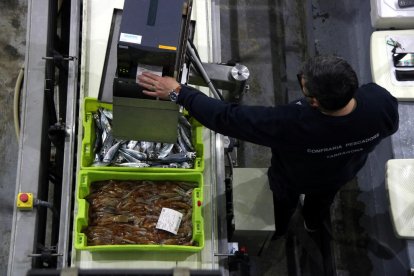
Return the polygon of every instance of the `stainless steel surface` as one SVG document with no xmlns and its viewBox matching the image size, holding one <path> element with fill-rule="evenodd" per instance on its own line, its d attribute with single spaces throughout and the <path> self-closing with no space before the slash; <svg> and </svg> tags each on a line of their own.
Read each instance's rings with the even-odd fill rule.
<svg viewBox="0 0 414 276">
<path fill-rule="evenodd" d="M 179 266 L 194 269 L 209 269 L 218 268 L 218 258 L 213 255 L 216 250 L 212 250 L 213 247 L 217 248 L 217 229 L 211 229 L 211 220 L 217 221 L 216 213 L 212 214 L 210 210 L 216 210 L 215 203 L 211 203 L 210 199 L 213 198 L 216 202 L 216 198 L 210 196 L 214 184 L 210 183 L 210 179 L 216 177 L 215 173 L 211 172 L 212 165 L 216 166 L 215 158 L 211 157 L 216 148 L 211 146 L 210 132 L 203 130 L 203 139 L 205 139 L 205 165 L 204 180 L 205 190 L 203 206 L 205 231 L 206 240 L 204 249 L 199 253 L 175 252 L 117 252 L 115 258 L 113 253 L 102 253 L 96 254 L 92 252 L 72 249 L 72 261 L 71 265 L 81 268 L 102 268 L 106 269 L 113 268 L 170 268 Z M 96 81 L 91 82 L 95 67 L 88 67 L 98 59 L 102 59 L 106 50 L 106 43 L 101 43 L 96 38 L 96 34 L 99 30 L 89 26 L 100 26 L 105 25 L 105 22 L 113 16 L 112 8 L 107 6 L 112 4 L 111 0 L 106 0 L 106 9 L 104 9 L 101 0 L 88 1 L 83 3 L 84 13 L 89 17 L 83 16 L 83 40 L 87 42 L 90 47 L 82 51 L 82 60 L 87 60 L 81 64 L 84 68 L 80 77 L 89 81 L 89 85 L 81 85 L 81 94 L 91 96 L 89 87 L 96 87 Z M 192 13 L 197 21 L 198 31 L 202 30 L 204 35 L 204 28 L 210 29 L 210 22 L 208 26 L 198 23 L 206 18 L 204 12 L 209 16 L 210 14 L 209 1 L 197 1 L 198 9 Z M 204 57 L 205 51 L 205 38 L 204 36 L 196 42 L 202 56 Z M 82 131 L 80 128 L 78 136 L 82 138 Z M 107 37 L 106 32 L 101 37 L 103 39 Z M 121 2 L 115 6 L 122 8 Z M 75 200 L 75 216 L 77 204 Z M 208 51 L 212 50 L 209 43 Z M 209 61 L 211 61 L 211 55 L 208 56 Z M 91 37 L 95 37 L 95 40 L 90 40 Z M 98 52 L 100 55 L 93 55 Z"/>
<path fill-rule="evenodd" d="M 195 64 L 194 64 L 200 73 L 203 79 L 216 99 L 220 99 L 219 95 L 216 89 L 212 83 L 203 66 L 201 62 L 195 52 L 195 51 L 190 43 L 191 42 L 187 42 L 187 48 Z"/>
<path fill-rule="evenodd" d="M 27 44 L 25 61 L 26 67 L 24 79 L 23 93 L 22 97 L 21 130 L 19 145 L 19 152 L 17 169 L 16 194 L 21 191 L 28 192 L 32 192 L 36 198 L 39 185 L 45 178 L 44 167 L 48 162 L 44 155 L 45 141 L 45 132 L 44 92 L 45 62 L 41 57 L 46 55 L 46 43 L 48 16 L 48 0 L 28 0 L 28 7 L 27 34 Z M 27 256 L 35 251 L 35 247 L 34 240 L 37 233 L 36 226 L 38 216 L 36 210 L 25 212 L 19 211 L 14 207 L 10 252 L 8 270 L 8 275 L 24 275 L 31 267 L 32 259 Z"/>
<path fill-rule="evenodd" d="M 235 80 L 240 81 L 245 81 L 249 78 L 250 74 L 250 73 L 247 67 L 243 65 L 239 64 L 236 65 L 231 68 L 231 75 Z"/>
<path fill-rule="evenodd" d="M 59 230 L 59 239 L 57 247 L 60 255 L 57 261 L 57 268 L 67 268 L 70 254 L 70 246 L 69 242 L 72 234 L 71 223 L 72 214 L 67 210 L 72 210 L 72 200 L 75 183 L 76 183 L 74 174 L 76 161 L 75 158 L 76 142 L 76 127 L 78 115 L 77 102 L 78 104 L 78 81 L 79 49 L 79 43 L 81 8 L 81 0 L 71 0 L 71 18 L 70 33 L 69 56 L 77 57 L 68 63 L 68 78 L 66 116 L 66 121 L 65 123 L 67 134 L 65 141 L 64 156 L 62 178 L 62 189 L 61 206 Z"/>
<path fill-rule="evenodd" d="M 228 253 L 228 243 L 227 230 L 226 209 L 225 182 L 224 142 L 223 144 L 224 137 L 220 134 L 216 134 L 212 132 L 211 135 L 211 150 L 212 154 L 211 158 L 212 162 L 211 167 L 215 169 L 211 172 L 212 184 L 212 200 L 215 204 L 213 212 L 213 216 L 216 215 L 216 224 L 212 224 L 212 235 L 214 239 L 217 234 L 217 245 L 213 247 L 212 254 L 224 254 Z M 211 45 L 212 49 L 212 62 L 217 63 L 221 62 L 221 35 L 220 31 L 221 27 L 220 14 L 220 0 L 211 0 L 211 17 L 212 41 Z M 223 271 L 223 275 L 228 275 L 227 262 L 227 256 L 216 255 L 219 261 L 219 266 Z"/>
<path fill-rule="evenodd" d="M 118 9 L 114 9 L 113 14 L 111 28 L 109 35 L 107 50 L 105 57 L 105 61 L 103 69 L 101 82 L 99 90 L 99 94 L 98 99 L 101 101 L 111 103 L 113 102 L 113 82 L 116 75 L 117 57 L 117 45 L 119 34 L 120 27 L 122 16 L 122 10 Z"/>
<path fill-rule="evenodd" d="M 211 0 L 211 6 L 210 4 L 211 11 L 211 15 L 210 22 L 211 20 L 212 38 L 211 44 L 212 52 L 212 56 L 213 62 L 221 62 L 221 36 L 220 29 L 221 31 L 220 12 L 220 0 Z"/>
<path fill-rule="evenodd" d="M 224 152 L 223 135 L 217 134 L 212 133 L 211 144 L 212 142 L 212 157 L 211 159 L 213 163 L 211 167 L 215 169 L 211 172 L 212 190 L 213 188 L 212 194 L 216 198 L 212 198 L 212 202 L 215 202 L 216 206 L 212 213 L 217 215 L 217 225 L 212 225 L 213 229 L 217 231 L 217 242 L 218 240 L 217 248 L 212 248 L 218 251 L 211 254 L 217 253 L 218 254 L 224 254 L 228 253 L 228 240 L 227 231 L 226 208 L 225 183 L 225 173 Z M 227 258 L 223 256 L 219 256 L 219 263 L 220 267 L 225 268 L 227 267 Z"/>
<path fill-rule="evenodd" d="M 230 65 L 213 63 L 201 63 L 209 80 L 212 82 L 216 89 L 221 89 L 231 91 L 229 92 L 239 91 L 241 86 L 245 84 L 250 75 L 247 67 L 241 64 L 234 65 Z M 194 85 L 207 86 L 206 82 L 203 77 L 198 74 L 197 70 L 190 70 L 189 83 Z"/>
</svg>

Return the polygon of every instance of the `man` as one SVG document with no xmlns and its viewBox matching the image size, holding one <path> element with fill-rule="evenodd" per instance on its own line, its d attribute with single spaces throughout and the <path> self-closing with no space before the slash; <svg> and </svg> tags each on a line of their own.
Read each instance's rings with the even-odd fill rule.
<svg viewBox="0 0 414 276">
<path fill-rule="evenodd" d="M 399 118 L 398 114 L 397 101 L 389 92 L 374 83 L 370 83 L 359 87 L 356 73 L 346 61 L 337 57 L 314 57 L 305 63 L 298 78 L 305 98 L 293 103 L 274 107 L 254 106 L 242 106 L 213 99 L 194 89 L 177 83 L 174 79 L 146 73 L 139 77 L 140 84 L 146 89 L 145 94 L 164 99 L 170 98 L 186 108 L 192 116 L 205 126 L 219 133 L 268 147 L 272 150 L 271 166 L 268 171 L 269 186 L 273 192 L 276 231 L 275 237 L 285 235 L 289 221 L 296 208 L 300 194 L 304 194 L 303 214 L 305 229 L 311 232 L 320 228 L 338 190 L 355 176 L 365 163 L 368 155 L 381 140 L 397 131 Z"/>
</svg>

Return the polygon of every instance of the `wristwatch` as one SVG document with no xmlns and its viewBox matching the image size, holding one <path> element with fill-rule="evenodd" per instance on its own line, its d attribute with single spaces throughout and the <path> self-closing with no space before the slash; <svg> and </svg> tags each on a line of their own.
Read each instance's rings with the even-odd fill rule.
<svg viewBox="0 0 414 276">
<path fill-rule="evenodd" d="M 181 85 L 180 85 L 174 89 L 170 92 L 169 93 L 169 97 L 172 102 L 176 102 L 178 98 L 178 95 L 180 91 L 181 87 Z"/>
</svg>

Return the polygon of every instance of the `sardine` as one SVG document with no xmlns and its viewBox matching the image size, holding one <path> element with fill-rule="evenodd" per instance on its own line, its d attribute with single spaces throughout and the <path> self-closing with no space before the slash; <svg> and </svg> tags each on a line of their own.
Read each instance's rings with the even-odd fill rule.
<svg viewBox="0 0 414 276">
<path fill-rule="evenodd" d="M 171 163 L 167 166 L 170 168 L 179 168 L 180 167 L 178 163 Z"/>
<path fill-rule="evenodd" d="M 138 143 L 138 141 L 136 141 L 130 140 L 127 145 L 127 148 L 130 149 L 134 149 L 135 147 Z"/>
<path fill-rule="evenodd" d="M 177 128 L 177 137 L 178 145 L 181 151 L 184 152 L 188 152 L 189 150 L 186 146 L 184 141 L 183 140 L 183 139 L 179 130 Z"/>
<path fill-rule="evenodd" d="M 111 124 L 112 120 L 112 112 L 103 108 L 99 108 L 97 112 L 92 115 L 95 123 L 95 131 L 96 137 L 93 151 L 95 155 L 93 166 L 107 166 L 111 164 L 118 166 L 123 163 L 131 163 L 124 166 L 144 167 L 151 166 L 151 167 L 176 168 L 189 168 L 193 166 L 194 152 L 194 147 L 191 142 L 191 125 L 185 116 L 180 115 L 177 127 L 178 138 L 175 144 L 164 143 L 144 141 L 118 141 L 113 137 Z M 141 164 L 141 161 L 146 161 L 146 165 Z"/>
<path fill-rule="evenodd" d="M 102 136 L 100 132 L 99 134 L 99 129 L 97 132 L 96 130 L 96 135 L 93 151 L 94 153 L 99 152 L 102 147 Z"/>
<path fill-rule="evenodd" d="M 179 122 L 178 127 L 181 127 L 183 131 L 184 131 L 186 136 L 191 140 L 192 134 L 192 129 L 191 125 L 187 122 L 187 124 L 186 124 Z"/>
<path fill-rule="evenodd" d="M 101 160 L 101 158 L 99 154 L 98 153 L 95 153 L 94 157 L 95 155 L 94 162 L 100 162 Z"/>
<path fill-rule="evenodd" d="M 110 120 L 113 120 L 113 114 L 110 110 L 104 109 L 102 109 L 103 114 Z"/>
<path fill-rule="evenodd" d="M 99 110 L 101 114 L 100 118 L 101 122 L 101 124 L 103 128 L 106 132 L 110 133 L 112 132 L 112 128 L 108 119 L 104 113 L 102 108 L 99 108 Z"/>
<path fill-rule="evenodd" d="M 161 159 L 166 157 L 171 151 L 174 146 L 174 144 L 172 144 L 164 143 L 163 146 L 160 151 L 158 157 L 159 158 Z"/>
<path fill-rule="evenodd" d="M 94 167 L 102 167 L 107 166 L 110 164 L 108 163 L 99 161 L 97 162 L 93 162 L 92 165 Z"/>
<path fill-rule="evenodd" d="M 129 162 L 131 163 L 126 163 L 116 164 L 116 166 L 124 167 L 128 167 L 143 168 L 151 166 L 149 164 L 140 162 L 141 163 L 137 163 Z"/>
<path fill-rule="evenodd" d="M 117 153 L 115 158 L 114 159 L 113 163 L 119 163 L 117 164 L 122 163 L 128 161 L 120 151 L 117 152 L 119 153 Z M 121 148 L 123 145 L 123 144 L 119 147 Z"/>
<path fill-rule="evenodd" d="M 185 145 L 189 152 L 190 151 L 194 151 L 194 148 L 190 140 L 190 137 L 187 137 L 187 136 L 185 132 L 183 127 L 179 125 L 178 128 L 184 143 L 185 143 Z"/>
<path fill-rule="evenodd" d="M 187 169 L 189 169 L 193 167 L 193 165 L 192 165 L 188 162 L 182 162 L 180 166 L 180 168 Z"/>
<path fill-rule="evenodd" d="M 164 163 L 173 163 L 177 162 L 179 163 L 183 162 L 187 162 L 194 159 L 196 157 L 196 153 L 194 152 L 182 152 L 180 153 L 172 154 L 162 159 L 156 160 Z"/>
<path fill-rule="evenodd" d="M 148 158 L 146 154 L 145 153 L 134 150 L 128 149 L 120 149 L 122 150 L 119 150 L 125 154 L 127 154 L 132 157 L 138 160 L 143 161 L 147 159 Z"/>
<path fill-rule="evenodd" d="M 106 131 L 102 132 L 106 135 L 106 139 L 103 140 L 103 145 L 101 149 L 100 154 L 102 157 L 106 155 L 107 151 L 111 148 L 114 142 L 114 139 L 111 133 L 106 133 Z"/>
<path fill-rule="evenodd" d="M 94 122 L 95 136 L 95 141 L 93 151 L 95 153 L 99 152 L 102 146 L 102 134 L 103 132 L 99 117 L 99 115 L 95 113 L 93 116 L 95 123 Z"/>
<path fill-rule="evenodd" d="M 184 115 L 181 115 L 177 118 L 179 119 L 179 123 L 188 128 L 189 129 L 193 128 L 192 127 L 191 125 Z"/>
<path fill-rule="evenodd" d="M 140 162 L 140 161 L 129 154 L 122 149 L 119 150 L 120 155 L 122 155 L 124 159 L 128 162 L 136 163 Z"/>
<path fill-rule="evenodd" d="M 110 148 L 104 156 L 103 161 L 105 163 L 111 163 L 119 149 L 120 146 L 122 142 L 118 142 Z"/>
<path fill-rule="evenodd" d="M 94 120 L 95 124 L 95 125 L 99 130 L 103 131 L 103 129 L 101 123 L 99 114 L 95 113 L 93 115 Z"/>
<path fill-rule="evenodd" d="M 152 149 L 154 144 L 153 142 L 141 141 L 140 144 L 141 152 L 143 152 L 148 154 L 150 152 L 148 151 L 153 151 L 153 149 Z"/>
<path fill-rule="evenodd" d="M 148 144 L 146 145 L 148 145 L 145 151 L 146 154 L 147 152 L 148 158 L 149 159 L 156 159 L 157 155 L 156 148 L 156 144 L 158 143 L 152 142 L 147 142 Z"/>
<path fill-rule="evenodd" d="M 162 145 L 161 143 L 157 142 L 155 145 L 154 150 L 157 154 L 159 153 Z"/>
</svg>

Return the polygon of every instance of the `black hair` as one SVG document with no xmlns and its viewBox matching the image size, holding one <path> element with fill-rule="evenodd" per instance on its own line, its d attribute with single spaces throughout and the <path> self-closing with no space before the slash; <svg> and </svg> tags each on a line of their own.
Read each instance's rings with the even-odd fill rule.
<svg viewBox="0 0 414 276">
<path fill-rule="evenodd" d="M 305 81 L 305 87 L 309 96 L 315 97 L 319 102 L 322 109 L 329 111 L 334 111 L 343 108 L 353 97 L 359 85 L 357 75 L 348 62 L 341 58 L 334 56 L 317 56 L 309 60 L 303 65 L 301 73 Z"/>
</svg>

